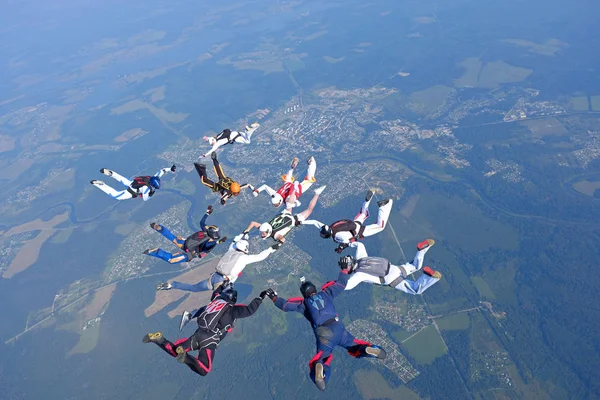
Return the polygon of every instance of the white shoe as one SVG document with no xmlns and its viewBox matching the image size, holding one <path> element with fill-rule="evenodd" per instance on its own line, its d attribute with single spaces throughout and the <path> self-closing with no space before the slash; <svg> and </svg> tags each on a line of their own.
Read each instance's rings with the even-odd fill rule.
<svg viewBox="0 0 600 400">
<path fill-rule="evenodd" d="M 103 168 L 99 171 L 103 174 L 108 176 L 112 176 L 113 172 L 111 170 L 104 168 Z"/>
<path fill-rule="evenodd" d="M 105 185 L 106 184 L 102 181 L 98 180 L 94 180 L 90 181 L 91 184 L 99 186 Z"/>
<path fill-rule="evenodd" d="M 314 161 L 315 163 L 315 160 L 313 156 L 312 156 L 308 158 L 307 163 L 309 165 L 313 163 Z"/>
<path fill-rule="evenodd" d="M 326 186 L 327 185 L 323 185 L 323 186 L 316 188 L 314 191 L 315 194 L 319 195 L 325 190 Z"/>
</svg>

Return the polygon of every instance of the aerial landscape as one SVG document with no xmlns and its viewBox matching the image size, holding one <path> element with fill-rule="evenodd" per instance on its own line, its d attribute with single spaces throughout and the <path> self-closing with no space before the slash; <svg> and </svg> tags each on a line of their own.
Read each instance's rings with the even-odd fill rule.
<svg viewBox="0 0 600 400">
<path fill-rule="evenodd" d="M 206 2 L 165 1 L 31 2 L 7 4 L 0 27 L 4 39 L 0 45 L 0 178 L 5 195 L 0 200 L 0 339 L 0 385 L 3 399 L 210 399 L 228 397 L 264 399 L 528 399 L 591 399 L 600 398 L 597 293 L 600 229 L 600 80 L 597 74 L 598 4 L 577 5 L 557 0 L 548 2 L 412 1 L 267 0 Z M 385 285 L 363 283 L 335 297 L 337 316 L 351 335 L 385 349 L 386 359 L 357 360 L 336 349 L 325 394 L 311 382 L 308 365 L 316 350 L 310 324 L 294 313 L 283 314 L 267 297 L 254 316 L 238 320 L 219 348 L 209 375 L 200 377 L 141 340 L 146 333 L 159 331 L 172 340 L 193 335 L 195 321 L 179 332 L 180 315 L 210 303 L 211 291 L 156 290 L 161 281 L 194 284 L 211 277 L 232 241 L 254 221 L 267 222 L 284 209 L 272 207 L 267 196 L 245 188 L 225 203 L 200 181 L 194 163 L 203 162 L 214 176 L 207 140 L 225 129 L 243 132 L 251 123 L 260 123 L 249 144 L 233 143 L 216 150 L 225 175 L 244 185 L 279 187 L 293 157 L 300 158 L 296 180 L 303 179 L 309 157 L 316 159 L 315 184 L 303 194 L 294 214 L 307 208 L 316 188 L 326 184 L 310 217 L 327 224 L 356 215 L 369 189 L 374 195 L 366 225 L 377 223 L 377 201 L 394 199 L 388 222 L 380 233 L 361 239 L 370 256 L 386 257 L 394 266 L 411 262 L 416 248 L 426 237 L 436 240 L 424 263 L 443 275 L 437 284 L 414 296 Z M 285 243 L 263 261 L 250 264 L 235 282 L 239 302 L 247 304 L 269 287 L 286 299 L 300 296 L 301 276 L 320 286 L 338 278 L 340 256 L 354 254 L 351 248 L 337 254 L 332 239 L 322 240 L 316 227 L 299 224 L 285 238 Z M 154 221 L 184 239 L 198 230 L 208 205 L 214 208 L 208 219 L 228 239 L 202 257 L 178 264 L 150 258 L 147 250 L 180 251 L 151 227 Z M 129 179 L 166 169 L 153 197 L 117 201 L 89 183 L 97 179 L 124 191 L 104 167 Z M 258 254 L 276 242 L 262 239 L 256 229 L 249 232 L 249 254 Z"/>
</svg>

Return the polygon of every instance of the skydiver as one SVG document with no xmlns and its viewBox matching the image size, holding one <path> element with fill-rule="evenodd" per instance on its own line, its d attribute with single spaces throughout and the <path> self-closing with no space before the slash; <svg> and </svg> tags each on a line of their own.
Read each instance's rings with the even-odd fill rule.
<svg viewBox="0 0 600 400">
<path fill-rule="evenodd" d="M 215 182 L 209 178 L 208 178 L 205 164 L 197 163 L 193 163 L 200 177 L 202 183 L 216 193 L 218 192 L 221 196 L 220 203 L 225 206 L 227 199 L 233 196 L 238 196 L 241 190 L 241 189 L 251 186 L 247 184 L 241 185 L 229 177 L 225 176 L 221 166 L 217 159 L 216 153 L 212 151 L 211 156 L 213 163 L 215 172 L 219 179 L 218 182 Z"/>
<path fill-rule="evenodd" d="M 209 143 L 212 147 L 209 151 L 199 157 L 203 158 L 214 152 L 223 145 L 236 143 L 249 144 L 253 133 L 261 125 L 257 123 L 254 123 L 249 126 L 251 127 L 246 126 L 244 132 L 232 131 L 229 129 L 225 129 L 218 134 L 217 136 L 211 137 L 204 136 L 203 139 Z"/>
<path fill-rule="evenodd" d="M 145 249 L 144 254 L 159 258 L 172 264 L 187 262 L 191 261 L 194 257 L 203 258 L 217 245 L 226 241 L 227 237 L 220 238 L 219 228 L 214 225 L 206 226 L 206 218 L 212 213 L 213 208 L 210 205 L 199 223 L 201 230 L 189 236 L 184 240 L 182 237 L 173 235 L 167 228 L 154 222 L 150 224 L 151 228 L 162 234 L 166 238 L 184 251 L 183 252 L 169 253 L 159 248 Z"/>
<path fill-rule="evenodd" d="M 278 250 L 282 243 L 277 243 L 257 254 L 249 254 L 248 234 L 243 234 L 236 237 L 226 253 L 222 256 L 213 273 L 206 279 L 193 285 L 176 281 L 160 283 L 156 287 L 157 291 L 175 289 L 193 292 L 199 292 L 211 290 L 215 290 L 223 284 L 233 284 L 242 273 L 247 265 L 265 260 L 271 254 Z M 180 331 L 189 322 L 195 311 L 190 312 L 184 311 L 182 315 L 180 326 Z"/>
<path fill-rule="evenodd" d="M 100 172 L 105 175 L 110 176 L 128 188 L 125 190 L 119 191 L 99 180 L 91 180 L 90 183 L 112 197 L 118 200 L 125 200 L 138 197 L 140 194 L 145 202 L 146 201 L 155 194 L 156 190 L 160 189 L 160 179 L 164 173 L 170 171 L 175 172 L 177 166 L 173 165 L 169 168 L 163 168 L 157 172 L 154 176 L 138 176 L 131 180 L 126 178 L 114 171 L 101 167 Z"/>
<path fill-rule="evenodd" d="M 369 214 L 368 208 L 374 193 L 370 189 L 365 198 L 365 200 L 359 212 L 352 221 L 347 219 L 337 221 L 329 225 L 324 224 L 316 220 L 307 220 L 302 223 L 316 226 L 320 231 L 320 236 L 326 239 L 331 238 L 340 245 L 334 250 L 340 254 L 350 243 L 368 236 L 374 235 L 380 232 L 384 229 L 389 217 L 393 203 L 393 199 L 388 199 L 382 200 L 377 203 L 379 207 L 377 224 L 363 225 Z"/>
<path fill-rule="evenodd" d="M 294 176 L 294 170 L 298 164 L 299 160 L 297 157 L 293 159 L 289 171 L 281 177 L 284 181 L 284 184 L 276 191 L 267 185 L 263 185 L 256 189 L 252 188 L 254 197 L 257 197 L 260 192 L 265 191 L 270 195 L 273 206 L 278 207 L 285 203 L 285 208 L 290 211 L 293 207 L 297 207 L 301 204 L 299 200 L 300 196 L 309 189 L 316 180 L 315 178 L 316 166 L 316 160 L 312 156 L 307 160 L 308 168 L 307 174 L 302 182 L 295 181 Z"/>
<path fill-rule="evenodd" d="M 159 332 L 146 334 L 143 338 L 144 343 L 153 342 L 170 355 L 176 358 L 178 362 L 185 363 L 192 371 L 204 377 L 211 371 L 215 352 L 218 346 L 232 328 L 237 319 L 250 317 L 257 311 L 266 295 L 265 290 L 247 306 L 236 304 L 237 298 L 237 291 L 231 286 L 222 285 L 213 293 L 210 303 L 199 310 L 197 318 L 198 328 L 191 337 L 180 339 L 173 343 L 169 341 Z M 192 357 L 188 352 L 198 350 L 197 358 Z"/>
<path fill-rule="evenodd" d="M 284 210 L 269 221 L 261 224 L 254 221 L 251 222 L 248 227 L 242 234 L 246 234 L 254 228 L 259 228 L 260 236 L 264 239 L 270 238 L 281 243 L 285 242 L 285 236 L 295 227 L 304 223 L 304 222 L 312 213 L 316 205 L 319 196 L 327 186 L 322 186 L 314 190 L 314 195 L 308 206 L 308 208 L 297 214 L 294 214 L 286 209 Z"/>
<path fill-rule="evenodd" d="M 329 282 L 322 286 L 322 291 L 317 293 L 316 287 L 311 282 L 305 281 L 299 286 L 303 297 L 286 299 L 277 296 L 276 292 L 271 289 L 267 289 L 266 294 L 275 304 L 278 308 L 285 312 L 295 311 L 301 313 L 312 325 L 317 344 L 317 354 L 309 361 L 310 378 L 321 391 L 325 390 L 326 384 L 330 377 L 330 365 L 334 348 L 338 346 L 345 347 L 350 355 L 357 358 L 366 357 L 384 359 L 387 353 L 381 348 L 368 342 L 356 339 L 346 329 L 343 323 L 339 321 L 333 299 L 344 291 L 349 277 L 347 270 L 342 270 L 337 280 Z"/>
<path fill-rule="evenodd" d="M 439 281 L 442 277 L 441 273 L 432 269 L 426 265 L 423 269 L 423 263 L 424 257 L 427 252 L 436 242 L 432 239 L 427 239 L 417 244 L 417 252 L 412 263 L 405 263 L 399 266 L 394 265 L 387 259 L 379 257 L 369 257 L 363 243 L 355 241 L 349 244 L 349 247 L 357 248 L 355 257 L 349 256 L 341 257 L 338 264 L 343 270 L 347 270 L 353 272 L 347 283 L 345 290 L 350 290 L 357 286 L 360 282 L 365 282 L 393 287 L 406 293 L 414 295 L 421 294 L 430 287 Z M 405 279 L 410 275 L 422 269 L 423 273 L 416 281 Z"/>
</svg>

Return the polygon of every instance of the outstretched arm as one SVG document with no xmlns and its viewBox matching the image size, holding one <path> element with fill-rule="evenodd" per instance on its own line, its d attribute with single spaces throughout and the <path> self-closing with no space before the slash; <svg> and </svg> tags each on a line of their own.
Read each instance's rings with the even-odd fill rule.
<svg viewBox="0 0 600 400">
<path fill-rule="evenodd" d="M 272 196 L 277 192 L 274 190 L 269 186 L 265 184 L 256 189 L 254 189 L 254 193 L 257 194 L 263 191 L 268 191 L 266 192 L 270 195 L 268 196 Z"/>
<path fill-rule="evenodd" d="M 291 312 L 296 311 L 294 312 L 304 313 L 305 309 L 303 298 L 297 297 L 299 298 L 293 298 L 285 299 L 280 297 L 276 297 L 273 301 L 275 305 L 280 309 L 285 312 Z"/>
<path fill-rule="evenodd" d="M 238 304 L 233 307 L 232 314 L 233 319 L 244 318 L 250 317 L 252 315 L 256 312 L 262 303 L 262 298 L 258 297 L 253 299 L 251 303 L 247 306 Z"/>
<path fill-rule="evenodd" d="M 322 286 L 322 291 L 333 298 L 334 298 L 345 290 L 347 283 L 350 278 L 347 271 L 342 270 L 339 275 L 337 281 L 331 281 Z"/>
<path fill-rule="evenodd" d="M 248 228 L 243 232 L 247 233 L 254 228 L 259 228 L 261 224 L 257 222 L 253 221 L 249 224 Z"/>
<path fill-rule="evenodd" d="M 358 241 L 354 241 L 349 244 L 349 247 L 356 248 L 356 250 L 355 259 L 358 260 L 362 258 L 368 257 L 368 255 L 365 247 L 363 243 Z"/>
<path fill-rule="evenodd" d="M 165 173 L 171 171 L 171 172 L 175 172 L 176 170 L 176 165 L 172 165 L 171 167 L 163 168 L 157 172 L 154 176 L 158 177 L 159 178 L 163 176 L 164 174 Z"/>
<path fill-rule="evenodd" d="M 206 212 L 203 216 L 201 220 L 200 221 L 200 229 L 205 232 L 206 230 L 206 221 L 208 217 L 211 214 L 208 212 Z"/>
<path fill-rule="evenodd" d="M 276 251 L 277 250 L 272 247 L 268 247 L 268 248 L 257 254 L 244 256 L 244 263 L 247 265 L 253 263 L 259 262 L 265 260 L 268 256 Z"/>
<path fill-rule="evenodd" d="M 321 229 L 325 224 L 317 220 L 305 220 L 301 221 L 302 226 L 303 225 L 310 225 L 314 226 L 318 229 Z"/>
</svg>

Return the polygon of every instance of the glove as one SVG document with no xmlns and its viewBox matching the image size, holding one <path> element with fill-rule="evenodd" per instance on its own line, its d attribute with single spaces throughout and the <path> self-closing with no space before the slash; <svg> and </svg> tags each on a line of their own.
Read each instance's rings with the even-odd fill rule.
<svg viewBox="0 0 600 400">
<path fill-rule="evenodd" d="M 270 246 L 272 249 L 277 250 L 281 247 L 283 243 L 279 241 L 274 244 L 275 245 Z"/>
<path fill-rule="evenodd" d="M 226 200 L 225 199 L 221 199 L 220 202 L 221 205 L 225 205 L 226 204 Z"/>
<path fill-rule="evenodd" d="M 268 289 L 260 293 L 261 300 L 262 298 L 263 300 L 265 296 L 268 296 L 273 302 L 277 297 L 277 292 L 270 288 L 268 288 Z"/>
<path fill-rule="evenodd" d="M 151 197 L 155 194 L 155 191 L 153 190 L 149 192 L 148 196 Z"/>
<path fill-rule="evenodd" d="M 176 166 L 177 165 L 173 164 L 170 169 L 172 173 L 173 172 L 176 172 Z"/>
<path fill-rule="evenodd" d="M 217 244 L 220 244 L 226 241 L 227 241 L 227 237 L 225 236 L 221 238 L 217 241 Z"/>
<path fill-rule="evenodd" d="M 209 215 L 213 212 L 213 208 L 212 205 L 209 205 L 206 211 L 206 214 Z"/>
<path fill-rule="evenodd" d="M 246 229 L 242 232 L 244 235 L 248 235 L 249 231 L 250 230 Z"/>
</svg>

